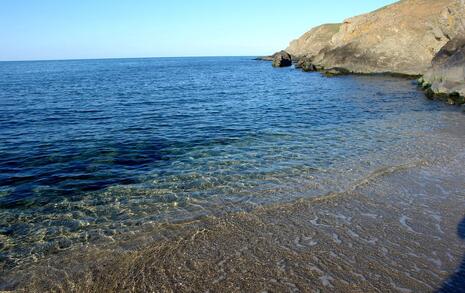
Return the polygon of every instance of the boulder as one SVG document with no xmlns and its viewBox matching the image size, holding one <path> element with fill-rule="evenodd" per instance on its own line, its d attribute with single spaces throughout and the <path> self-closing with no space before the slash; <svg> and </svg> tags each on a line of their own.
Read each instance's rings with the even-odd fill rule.
<svg viewBox="0 0 465 293">
<path fill-rule="evenodd" d="M 272 66 L 275 67 L 288 67 L 292 65 L 292 58 L 290 54 L 285 51 L 281 51 L 279 52 L 274 54 L 273 57 L 273 61 Z"/>
</svg>

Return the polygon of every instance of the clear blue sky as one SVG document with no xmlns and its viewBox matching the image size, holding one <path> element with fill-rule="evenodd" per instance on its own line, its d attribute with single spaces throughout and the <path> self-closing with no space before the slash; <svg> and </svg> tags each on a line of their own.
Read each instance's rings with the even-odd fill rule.
<svg viewBox="0 0 465 293">
<path fill-rule="evenodd" d="M 139 57 L 174 56 L 218 56 L 259 55 L 268 54 L 286 47 L 289 41 L 297 37 L 313 26 L 329 22 L 339 22 L 348 17 L 373 10 L 396 1 L 392 0 L 298 0 L 292 1 L 256 0 L 52 0 L 0 0 L 0 60 L 75 59 L 88 58 Z"/>
</svg>

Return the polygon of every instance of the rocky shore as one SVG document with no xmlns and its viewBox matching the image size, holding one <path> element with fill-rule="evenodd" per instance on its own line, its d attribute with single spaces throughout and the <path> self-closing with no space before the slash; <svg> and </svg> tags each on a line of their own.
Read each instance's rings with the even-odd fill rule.
<svg viewBox="0 0 465 293">
<path fill-rule="evenodd" d="M 465 92 L 465 0 L 402 0 L 372 12 L 347 19 L 337 24 L 325 24 L 312 29 L 291 43 L 284 51 L 291 55 L 296 67 L 306 71 L 320 71 L 328 77 L 349 74 L 389 74 L 420 78 L 419 85 L 423 87 L 428 97 L 445 100 L 452 104 L 463 104 Z M 274 60 L 277 68 L 276 58 L 283 55 L 283 51 L 262 60 Z"/>
<path fill-rule="evenodd" d="M 451 104 L 465 104 L 465 35 L 456 38 L 450 41 L 437 53 L 432 62 L 432 67 L 419 80 L 419 85 L 423 87 L 428 98 L 436 98 L 445 100 Z"/>
</svg>

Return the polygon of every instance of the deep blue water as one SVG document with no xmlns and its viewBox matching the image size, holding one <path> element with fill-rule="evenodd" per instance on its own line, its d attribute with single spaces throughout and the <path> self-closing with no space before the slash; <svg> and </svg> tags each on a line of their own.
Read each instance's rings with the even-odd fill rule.
<svg viewBox="0 0 465 293">
<path fill-rule="evenodd" d="M 57 245 L 65 248 L 75 241 L 90 241 L 94 235 L 100 236 L 129 230 L 139 222 L 157 221 L 169 215 L 173 218 L 187 217 L 195 211 L 203 211 L 229 205 L 253 205 L 314 195 L 310 190 L 324 189 L 323 185 L 336 186 L 351 174 L 361 174 L 371 165 L 389 165 L 418 154 L 414 141 L 432 129 L 445 123 L 442 118 L 444 113 L 457 112 L 456 108 L 428 101 L 410 80 L 388 77 L 353 76 L 327 79 L 316 73 L 305 73 L 292 68 L 274 69 L 266 62 L 255 61 L 246 57 L 225 58 L 180 58 L 23 62 L 0 62 L 0 227 L 2 255 L 8 259 L 55 249 Z M 395 159 L 388 151 L 394 149 L 400 149 Z"/>
</svg>

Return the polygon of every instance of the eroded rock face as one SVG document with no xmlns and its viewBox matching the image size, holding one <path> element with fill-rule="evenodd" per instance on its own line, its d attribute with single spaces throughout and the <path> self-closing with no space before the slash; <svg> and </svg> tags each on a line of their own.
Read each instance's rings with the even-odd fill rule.
<svg viewBox="0 0 465 293">
<path fill-rule="evenodd" d="M 430 98 L 438 98 L 447 100 L 451 104 L 464 104 L 465 90 L 465 32 L 450 41 L 437 53 L 432 62 L 432 66 L 419 81 L 421 85 L 425 88 L 427 96 Z"/>
<path fill-rule="evenodd" d="M 339 24 L 325 24 L 314 28 L 307 32 L 299 38 L 291 42 L 289 46 L 285 51 L 289 52 L 292 56 L 299 57 L 315 56 L 323 49 L 328 45 L 334 35 L 339 31 L 342 24 L 338 23 Z"/>
<path fill-rule="evenodd" d="M 465 0 L 403 0 L 394 4 L 384 7 L 373 12 L 348 19 L 341 24 L 324 25 L 313 29 L 291 43 L 286 50 L 294 56 L 303 56 L 311 58 L 314 65 L 326 68 L 344 68 L 351 72 L 358 73 L 397 73 L 411 75 L 421 75 L 427 71 L 435 54 L 450 40 L 465 28 Z"/>
<path fill-rule="evenodd" d="M 288 67 L 292 65 L 292 58 L 290 54 L 285 51 L 280 51 L 282 52 L 278 52 L 273 55 L 273 61 L 272 66 L 275 67 Z"/>
</svg>

